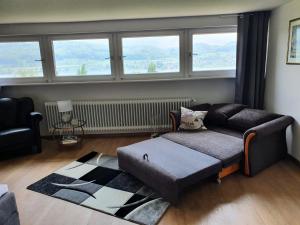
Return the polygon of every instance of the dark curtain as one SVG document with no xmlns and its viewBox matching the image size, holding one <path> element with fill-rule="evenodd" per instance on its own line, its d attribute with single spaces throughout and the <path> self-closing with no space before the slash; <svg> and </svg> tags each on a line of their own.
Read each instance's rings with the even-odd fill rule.
<svg viewBox="0 0 300 225">
<path fill-rule="evenodd" d="M 252 108 L 263 109 L 264 105 L 265 78 L 266 72 L 266 62 L 268 38 L 268 32 L 270 13 L 269 11 L 265 11 L 261 12 L 255 12 L 240 14 L 238 18 L 238 30 L 237 53 L 236 81 L 235 90 L 235 102 L 247 105 Z"/>
</svg>

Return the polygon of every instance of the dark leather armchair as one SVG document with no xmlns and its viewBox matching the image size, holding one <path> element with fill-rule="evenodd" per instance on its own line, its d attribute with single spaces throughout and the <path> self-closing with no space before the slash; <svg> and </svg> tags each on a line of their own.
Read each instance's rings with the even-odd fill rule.
<svg viewBox="0 0 300 225">
<path fill-rule="evenodd" d="M 0 155 L 11 155 L 34 152 L 41 152 L 41 144 L 39 123 L 43 118 L 41 114 L 37 112 L 34 112 L 34 106 L 33 102 L 31 98 L 23 97 L 25 98 L 14 99 L 16 98 L 0 98 Z"/>
</svg>

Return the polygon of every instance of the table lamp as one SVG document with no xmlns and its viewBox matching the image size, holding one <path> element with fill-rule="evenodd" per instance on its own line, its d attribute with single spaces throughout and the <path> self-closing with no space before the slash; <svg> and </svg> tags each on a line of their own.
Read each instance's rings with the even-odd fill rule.
<svg viewBox="0 0 300 225">
<path fill-rule="evenodd" d="M 70 123 L 72 119 L 72 110 L 73 112 L 72 101 L 70 100 L 65 100 L 63 101 L 57 101 L 58 109 L 59 112 L 62 113 L 61 119 L 63 123 Z"/>
</svg>

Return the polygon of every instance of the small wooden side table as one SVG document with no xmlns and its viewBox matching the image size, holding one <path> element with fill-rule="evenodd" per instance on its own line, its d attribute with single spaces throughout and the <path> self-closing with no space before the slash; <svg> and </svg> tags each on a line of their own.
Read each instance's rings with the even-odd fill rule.
<svg viewBox="0 0 300 225">
<path fill-rule="evenodd" d="M 68 123 L 61 122 L 54 124 L 53 125 L 53 129 L 52 134 L 51 134 L 54 140 L 57 140 L 58 144 L 62 146 L 72 146 L 79 145 L 81 146 L 85 133 L 84 132 L 84 126 L 86 125 L 86 121 L 82 120 L 74 120 Z M 58 135 L 55 134 L 59 133 L 58 134 Z"/>
</svg>

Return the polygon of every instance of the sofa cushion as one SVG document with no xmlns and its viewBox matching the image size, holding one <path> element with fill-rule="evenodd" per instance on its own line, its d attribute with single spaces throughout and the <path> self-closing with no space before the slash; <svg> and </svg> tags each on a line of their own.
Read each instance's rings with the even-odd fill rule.
<svg viewBox="0 0 300 225">
<path fill-rule="evenodd" d="M 5 98 L 1 98 L 0 101 L 0 128 L 2 129 L 13 128 L 17 126 L 17 103 L 15 99 Z"/>
<path fill-rule="evenodd" d="M 213 125 L 226 125 L 227 123 L 228 118 L 239 112 L 243 109 L 247 107 L 246 106 L 241 104 L 233 104 L 223 103 L 221 104 L 216 104 L 212 105 L 208 111 L 208 113 L 205 120 L 205 123 Z"/>
<path fill-rule="evenodd" d="M 207 111 L 195 111 L 182 107 L 181 108 L 181 119 L 179 129 L 184 130 L 200 130 L 207 129 L 204 125 L 203 121 L 207 113 Z"/>
<path fill-rule="evenodd" d="M 280 115 L 269 113 L 263 110 L 251 109 L 247 108 L 234 115 L 230 118 L 228 120 L 228 125 L 227 125 L 229 128 L 239 130 L 243 132 L 251 128 L 280 117 Z"/>
<path fill-rule="evenodd" d="M 32 144 L 33 137 L 32 130 L 28 128 L 19 128 L 17 129 L 12 129 L 0 131 L 0 148 L 1 148 L 8 146 L 12 146 L 27 143 L 30 145 Z"/>
<path fill-rule="evenodd" d="M 169 133 L 162 135 L 162 137 L 175 142 L 182 145 L 221 160 L 224 168 L 232 164 L 237 162 L 241 160 L 243 149 L 243 139 L 224 134 L 216 132 L 209 130 L 205 130 L 197 132 L 175 132 Z"/>
</svg>

